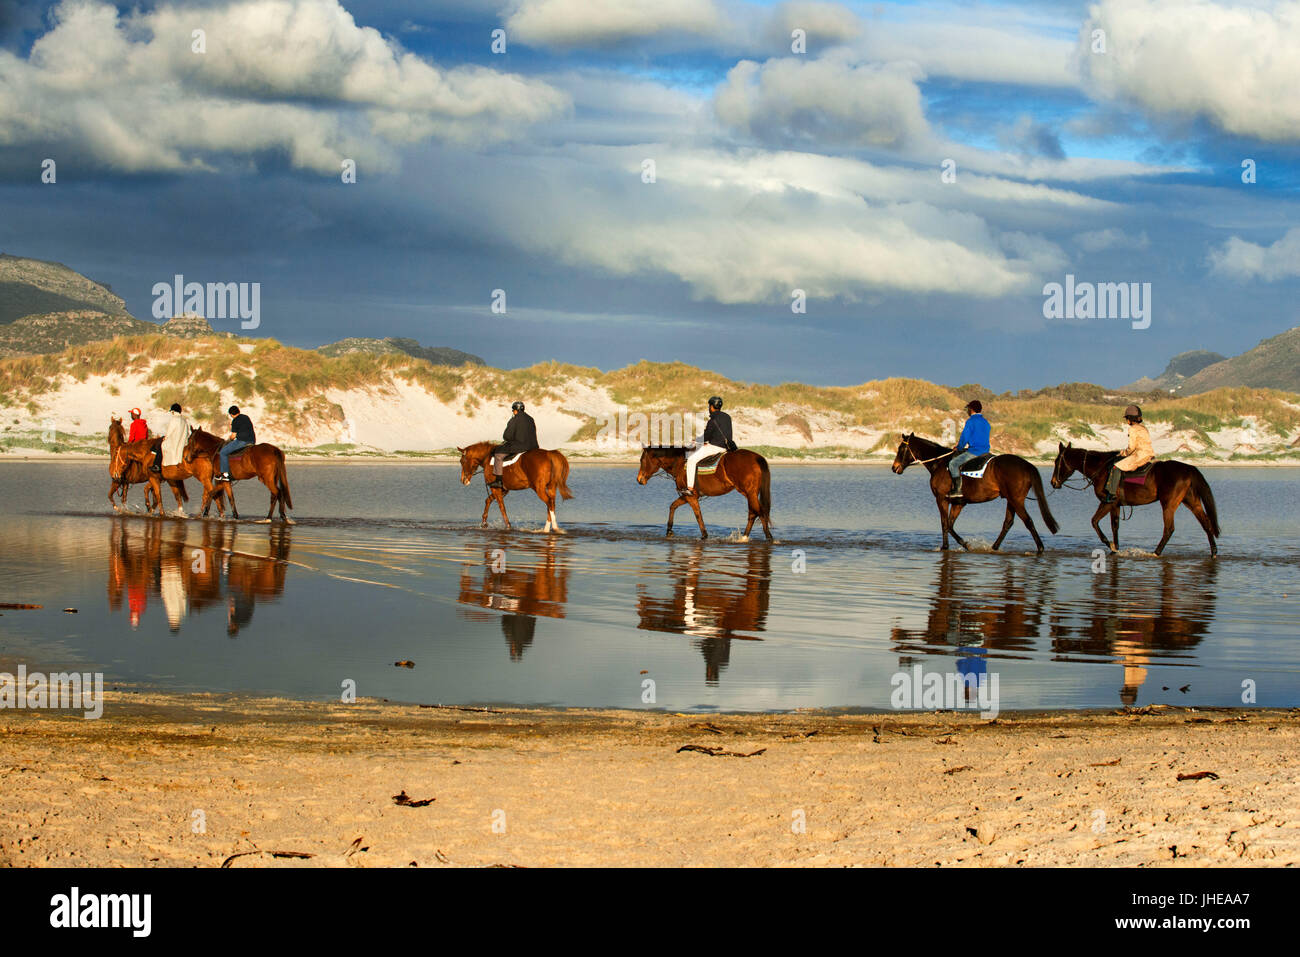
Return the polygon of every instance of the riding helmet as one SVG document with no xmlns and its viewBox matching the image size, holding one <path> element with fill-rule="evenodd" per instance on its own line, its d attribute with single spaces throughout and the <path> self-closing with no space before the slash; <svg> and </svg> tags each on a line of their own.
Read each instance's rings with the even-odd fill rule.
<svg viewBox="0 0 1300 957">
<path fill-rule="evenodd" d="M 1130 404 L 1132 405 L 1127 406 L 1124 412 L 1124 418 L 1133 418 L 1140 422 L 1142 419 L 1142 413 L 1139 406 Z"/>
<path fill-rule="evenodd" d="M 524 403 L 521 401 L 515 401 L 511 407 L 512 411 L 520 412 L 524 411 L 525 407 Z"/>
<path fill-rule="evenodd" d="M 709 407 L 714 409 L 721 410 L 724 401 L 718 396 L 713 396 L 708 401 Z"/>
</svg>

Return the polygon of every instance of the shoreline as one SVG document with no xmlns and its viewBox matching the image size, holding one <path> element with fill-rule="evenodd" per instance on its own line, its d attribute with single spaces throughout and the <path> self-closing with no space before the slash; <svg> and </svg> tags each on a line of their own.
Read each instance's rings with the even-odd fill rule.
<svg viewBox="0 0 1300 957">
<path fill-rule="evenodd" d="M 347 705 L 228 695 L 108 692 L 103 719 L 86 721 L 77 713 L 0 710 L 10 772 L 0 806 L 0 865 L 19 866 L 548 866 L 841 866 L 1282 865 L 1300 862 L 1300 784 L 1291 770 L 1300 735 L 1300 710 L 1147 708 L 1123 711 L 1003 713 L 995 722 L 957 712 L 848 714 L 834 711 L 734 714 L 401 705 L 366 698 Z M 401 793 L 423 806 L 394 803 Z"/>
</svg>

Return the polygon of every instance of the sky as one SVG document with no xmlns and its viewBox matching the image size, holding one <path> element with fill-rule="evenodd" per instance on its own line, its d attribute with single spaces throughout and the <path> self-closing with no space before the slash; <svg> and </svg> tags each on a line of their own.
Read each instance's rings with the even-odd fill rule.
<svg viewBox="0 0 1300 957">
<path fill-rule="evenodd" d="M 641 360 L 684 361 L 740 380 L 848 385 L 896 375 L 1006 390 L 1085 380 L 1115 386 L 1161 371 L 1172 354 L 1201 347 L 1233 356 L 1296 324 L 1300 268 L 1300 1 L 1240 3 L 1212 0 L 989 3 L 694 0 L 154 0 L 128 5 L 96 0 L 0 0 L 0 252 L 59 261 L 113 288 L 137 317 L 153 318 L 157 282 L 259 282 L 261 335 L 308 347 L 350 336 L 404 336 L 475 353 L 507 369 L 552 359 L 611 370 Z M 1076 284 L 1137 283 L 1149 316 L 1046 317 L 1046 291 L 1070 275 Z"/>
</svg>

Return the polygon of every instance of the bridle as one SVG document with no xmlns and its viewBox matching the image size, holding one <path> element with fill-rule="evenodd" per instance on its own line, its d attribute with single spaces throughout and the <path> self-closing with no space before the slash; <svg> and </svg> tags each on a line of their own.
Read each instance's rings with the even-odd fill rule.
<svg viewBox="0 0 1300 957">
<path fill-rule="evenodd" d="M 905 463 L 904 468 L 908 465 L 915 464 L 923 465 L 944 458 L 953 454 L 953 450 L 948 450 L 931 458 L 925 459 L 917 458 L 916 453 L 910 448 L 910 441 L 912 436 L 903 437 L 902 447 L 906 448 L 911 459 L 910 461 Z"/>
<path fill-rule="evenodd" d="M 1088 456 L 1091 450 L 1084 448 L 1075 450 L 1083 453 L 1083 459 L 1077 471 L 1085 478 L 1086 484 L 1082 486 L 1068 486 L 1068 477 L 1061 478 L 1061 487 L 1069 488 L 1073 490 L 1085 490 L 1093 485 L 1098 476 L 1091 475 L 1087 472 Z M 1060 469 L 1062 463 L 1073 471 L 1063 453 L 1068 450 L 1063 450 L 1054 467 L 1053 478 L 1056 478 L 1056 474 Z"/>
</svg>

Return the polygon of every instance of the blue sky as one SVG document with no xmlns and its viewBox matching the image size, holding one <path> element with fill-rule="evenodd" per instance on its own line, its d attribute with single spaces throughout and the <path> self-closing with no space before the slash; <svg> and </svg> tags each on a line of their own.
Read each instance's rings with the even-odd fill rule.
<svg viewBox="0 0 1300 957">
<path fill-rule="evenodd" d="M 1019 4 L 748 2 L 737 0 L 207 0 L 116 5 L 100 0 L 0 3 L 0 250 L 62 261 L 112 286 L 139 317 L 151 315 L 153 285 L 181 272 L 189 280 L 261 282 L 263 334 L 306 347 L 353 335 L 397 335 L 468 350 L 508 368 L 553 358 L 608 369 L 644 359 L 686 361 L 742 379 L 848 384 L 896 374 L 1010 390 L 1081 379 L 1115 386 L 1160 371 L 1173 353 L 1200 347 L 1234 355 L 1295 324 L 1300 251 L 1295 189 L 1300 181 L 1300 3 L 1139 0 Z M 1081 281 L 1151 283 L 1151 326 L 1134 330 L 1126 319 L 1045 320 L 1043 287 L 1069 274 Z M 506 290 L 506 315 L 489 311 L 493 289 Z M 341 160 L 356 160 L 357 183 L 341 183 Z M 43 160 L 56 160 L 57 182 L 41 183 Z M 791 312 L 794 289 L 805 291 L 807 313 Z M 1255 161 L 1256 182 L 1242 182 L 1242 161 Z M 496 28 L 505 31 L 506 53 L 489 47 Z M 793 30 L 806 36 L 805 52 L 791 51 Z M 655 161 L 655 182 L 643 182 L 644 161 Z M 203 52 L 193 50 L 193 29 L 205 30 Z"/>
</svg>

